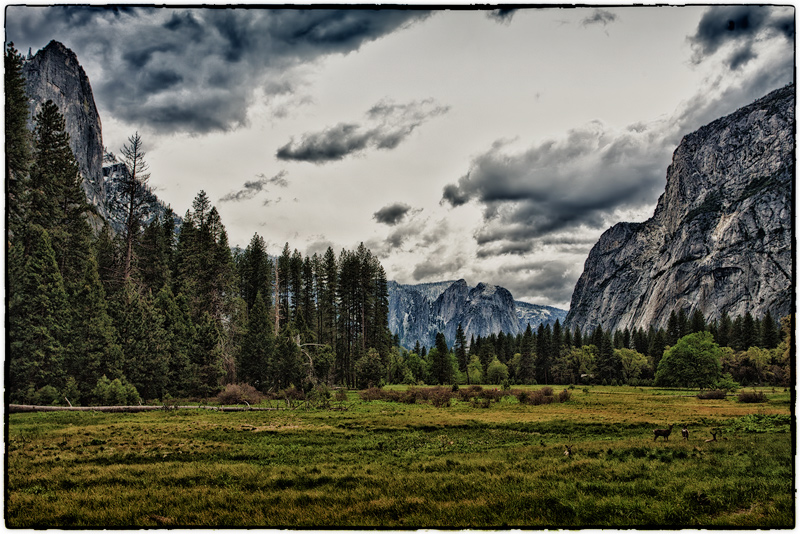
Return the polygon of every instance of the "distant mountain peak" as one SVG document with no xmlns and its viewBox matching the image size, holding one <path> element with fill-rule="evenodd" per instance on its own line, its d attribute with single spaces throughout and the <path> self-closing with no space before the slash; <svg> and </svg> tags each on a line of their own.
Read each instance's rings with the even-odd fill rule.
<svg viewBox="0 0 800 534">
<path fill-rule="evenodd" d="M 389 282 L 389 328 L 392 333 L 398 335 L 402 346 L 411 349 L 417 342 L 426 347 L 433 346 L 437 331 L 444 334 L 449 346 L 453 345 L 457 328 L 460 323 L 468 340 L 473 336 L 486 336 L 503 332 L 509 335 L 516 335 L 524 330 L 529 321 L 535 328 L 541 323 L 551 323 L 565 318 L 566 311 L 548 307 L 515 302 L 511 293 L 506 288 L 482 282 L 471 288 L 463 278 L 455 281 L 414 285 L 406 285 Z"/>
</svg>

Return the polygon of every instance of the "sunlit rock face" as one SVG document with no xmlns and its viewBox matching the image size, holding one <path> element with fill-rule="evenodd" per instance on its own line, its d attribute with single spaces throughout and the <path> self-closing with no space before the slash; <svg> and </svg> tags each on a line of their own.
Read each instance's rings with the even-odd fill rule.
<svg viewBox="0 0 800 534">
<path fill-rule="evenodd" d="M 585 331 L 599 325 L 606 329 L 665 327 L 671 311 L 700 309 L 708 320 L 718 319 L 724 311 L 733 316 L 750 312 L 758 318 L 769 310 L 776 317 L 787 315 L 792 309 L 792 193 L 794 170 L 795 85 L 791 85 L 775 91 L 761 99 L 684 137 L 675 152 L 667 173 L 667 184 L 652 218 L 643 223 L 619 223 L 605 232 L 591 251 L 573 293 L 567 323 Z"/>
<path fill-rule="evenodd" d="M 101 121 L 95 103 L 89 79 L 74 53 L 59 42 L 51 41 L 47 46 L 25 61 L 23 69 L 29 101 L 31 128 L 33 119 L 47 99 L 54 102 L 65 119 L 66 130 L 70 137 L 70 145 L 79 167 L 88 201 L 105 216 L 105 194 L 103 184 L 103 146 Z"/>
</svg>

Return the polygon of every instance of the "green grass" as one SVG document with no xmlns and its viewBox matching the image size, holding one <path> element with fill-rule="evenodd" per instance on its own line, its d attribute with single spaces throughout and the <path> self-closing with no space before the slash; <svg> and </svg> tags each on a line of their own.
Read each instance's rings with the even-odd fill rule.
<svg viewBox="0 0 800 534">
<path fill-rule="evenodd" d="M 347 411 L 308 410 L 225 413 L 187 410 L 130 414 L 63 412 L 9 414 L 7 450 L 6 526 L 14 528 L 81 527 L 444 527 L 467 528 L 536 527 L 793 527 L 793 453 L 789 393 L 766 390 L 768 404 L 742 404 L 733 399 L 700 400 L 685 391 L 619 387 L 576 387 L 569 402 L 537 406 L 521 405 L 512 397 L 481 409 L 455 400 L 450 408 L 361 400 L 351 391 Z M 653 442 L 652 429 L 675 423 L 670 440 Z M 687 423 L 692 439 L 682 442 L 679 428 Z M 712 430 L 718 431 L 718 441 L 706 442 Z M 565 445 L 572 445 L 572 456 L 564 456 Z"/>
</svg>

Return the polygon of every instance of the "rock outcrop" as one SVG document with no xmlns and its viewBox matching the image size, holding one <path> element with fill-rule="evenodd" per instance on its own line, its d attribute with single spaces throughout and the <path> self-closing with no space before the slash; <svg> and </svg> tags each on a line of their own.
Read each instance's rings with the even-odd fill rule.
<svg viewBox="0 0 800 534">
<path fill-rule="evenodd" d="M 541 323 L 546 324 L 565 319 L 566 311 L 555 308 L 514 301 L 512 294 L 505 288 L 481 283 L 472 288 L 463 280 L 413 285 L 404 285 L 389 281 L 389 327 L 391 332 L 399 337 L 401 345 L 411 350 L 417 342 L 426 347 L 433 346 L 437 332 L 444 334 L 449 346 L 454 345 L 457 327 L 461 324 L 468 342 L 472 336 L 486 336 L 503 332 L 510 335 L 516 335 L 524 330 L 529 322 L 534 329 Z"/>
<path fill-rule="evenodd" d="M 795 85 L 791 85 L 775 91 L 757 101 L 682 138 L 667 172 L 667 184 L 652 218 L 643 223 L 619 223 L 604 233 L 590 253 L 573 294 L 566 323 L 586 331 L 599 325 L 606 329 L 665 327 L 671 311 L 700 309 L 708 320 L 718 319 L 724 311 L 732 317 L 750 312 L 758 318 L 769 310 L 774 316 L 784 316 L 792 311 L 792 193 L 794 170 Z"/>
<path fill-rule="evenodd" d="M 104 151 L 101 120 L 96 107 L 90 82 L 75 53 L 56 40 L 52 42 L 24 62 L 23 69 L 29 101 L 29 128 L 34 128 L 33 119 L 47 100 L 52 100 L 58 107 L 65 120 L 65 128 L 70 137 L 70 146 L 78 164 L 88 202 L 96 208 L 98 214 L 117 232 L 121 232 L 126 215 L 113 200 L 119 195 L 119 179 L 127 172 L 123 164 L 116 161 L 104 161 Z M 149 216 L 142 222 L 146 224 L 157 215 L 163 216 L 170 208 L 148 189 L 146 202 L 150 205 Z M 96 217 L 90 217 L 90 221 L 96 229 L 104 224 Z M 175 214 L 176 232 L 183 220 Z"/>
<path fill-rule="evenodd" d="M 105 216 L 105 195 L 102 170 L 104 153 L 101 122 L 94 99 L 89 79 L 74 53 L 59 42 L 52 41 L 24 63 L 23 69 L 29 101 L 31 128 L 33 119 L 47 100 L 52 100 L 58 107 L 65 120 L 66 130 L 70 137 L 70 144 L 79 167 L 88 201 L 93 205 Z"/>
</svg>

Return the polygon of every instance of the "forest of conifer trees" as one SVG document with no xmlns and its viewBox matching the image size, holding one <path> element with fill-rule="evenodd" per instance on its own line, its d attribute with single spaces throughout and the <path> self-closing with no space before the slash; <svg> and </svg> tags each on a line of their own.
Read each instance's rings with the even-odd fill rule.
<svg viewBox="0 0 800 534">
<path fill-rule="evenodd" d="M 581 332 L 562 328 L 559 322 L 513 336 L 502 334 L 467 341 L 460 325 L 452 348 L 439 333 L 434 347 L 400 348 L 388 329 L 388 295 L 386 274 L 377 258 L 362 244 L 357 249 L 304 256 L 286 244 L 278 256 L 269 256 L 264 240 L 256 234 L 245 249 L 230 247 L 221 216 L 204 191 L 198 193 L 177 230 L 173 213 L 160 214 L 152 207 L 143 139 L 136 132 L 120 152 L 127 172 L 118 186 L 116 232 L 87 201 L 61 113 L 49 100 L 32 119 L 33 129 L 28 131 L 28 105 L 21 73 L 22 58 L 12 45 L 5 53 L 7 188 L 7 322 L 6 402 L 32 404 L 126 404 L 170 398 L 208 399 L 232 384 L 248 384 L 263 393 L 340 386 L 362 388 L 385 383 L 472 384 L 478 383 L 561 384 L 594 383 L 652 385 L 665 350 L 689 334 L 708 331 L 722 348 L 721 374 L 742 384 L 787 384 L 790 380 L 788 317 L 781 326 L 769 314 L 759 320 L 747 315 L 708 324 L 700 312 L 672 314 L 667 329 Z"/>
<path fill-rule="evenodd" d="M 50 100 L 33 119 L 33 132 L 27 131 L 27 107 L 19 53 L 11 46 L 5 54 L 8 224 L 8 352 L 6 360 L 8 400 L 17 403 L 129 403 L 169 397 L 208 398 L 228 384 L 246 382 L 265 392 L 293 386 L 306 389 L 317 384 L 355 386 L 358 380 L 378 381 L 369 372 L 383 367 L 381 360 L 389 357 L 387 276 L 377 259 L 362 244 L 357 250 L 304 257 L 287 245 L 276 259 L 267 254 L 263 239 L 256 234 L 246 249 L 231 249 L 220 214 L 201 190 L 176 233 L 172 213 L 160 216 L 152 206 L 143 141 L 137 132 L 121 150 L 126 168 L 114 209 L 121 231 L 115 233 L 87 202 L 62 115 Z"/>
</svg>

